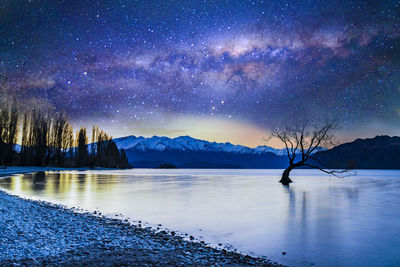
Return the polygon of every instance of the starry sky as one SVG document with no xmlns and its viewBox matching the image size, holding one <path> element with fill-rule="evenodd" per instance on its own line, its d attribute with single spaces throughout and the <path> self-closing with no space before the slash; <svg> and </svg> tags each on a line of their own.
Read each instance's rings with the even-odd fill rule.
<svg viewBox="0 0 400 267">
<path fill-rule="evenodd" d="M 14 93 L 28 109 L 35 103 L 66 111 L 75 127 L 97 124 L 115 137 L 133 134 L 146 136 L 163 135 L 172 137 L 187 135 L 212 141 L 224 141 L 251 146 L 262 144 L 270 126 L 290 117 L 295 118 L 301 114 L 333 116 L 341 122 L 340 140 L 347 141 L 359 137 L 371 137 L 378 134 L 400 135 L 400 1 L 305 0 L 225 1 L 147 1 L 3 0 L 0 4 L 0 72 L 4 89 Z"/>
</svg>

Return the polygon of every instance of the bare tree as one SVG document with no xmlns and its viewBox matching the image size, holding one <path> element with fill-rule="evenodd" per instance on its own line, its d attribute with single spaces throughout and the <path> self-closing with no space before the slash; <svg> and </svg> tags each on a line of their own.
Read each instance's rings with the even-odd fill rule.
<svg viewBox="0 0 400 267">
<path fill-rule="evenodd" d="M 334 132 L 337 128 L 337 123 L 335 122 L 329 121 L 321 123 L 312 123 L 307 120 L 300 120 L 290 124 L 274 127 L 271 132 L 271 137 L 276 138 L 284 144 L 289 162 L 289 166 L 284 170 L 280 182 L 284 185 L 288 185 L 293 182 L 289 177 L 290 172 L 295 168 L 304 167 L 318 169 L 326 173 L 338 176 L 341 173 L 347 172 L 349 170 L 334 170 L 330 169 L 322 162 L 312 155 L 323 147 L 328 148 L 334 146 Z"/>
<path fill-rule="evenodd" d="M 67 153 L 67 157 L 68 159 L 69 165 L 73 165 L 74 161 L 74 142 L 73 129 L 71 125 L 67 122 L 63 130 L 62 149 L 65 152 L 63 153 Z"/>
<path fill-rule="evenodd" d="M 29 124 L 31 120 L 30 118 L 30 114 L 26 112 L 23 114 L 22 133 L 21 143 L 20 158 L 20 164 L 23 165 L 27 165 L 30 161 L 29 157 L 30 155 L 30 148 L 31 150 L 30 143 L 30 128 Z"/>
<path fill-rule="evenodd" d="M 54 115 L 52 126 L 52 132 L 53 145 L 55 152 L 55 163 L 58 165 L 62 164 L 63 159 L 64 161 L 63 154 L 63 139 L 64 129 L 68 123 L 68 119 L 65 113 L 61 112 Z"/>
<path fill-rule="evenodd" d="M 97 146 L 99 131 L 99 127 L 98 127 L 94 125 L 93 124 L 92 131 L 92 137 L 91 152 L 92 156 L 96 155 L 97 153 Z"/>
<path fill-rule="evenodd" d="M 32 111 L 30 126 L 29 143 L 31 147 L 30 151 L 31 153 L 30 158 L 32 158 L 33 162 L 29 163 L 38 166 L 44 166 L 48 164 L 47 156 L 48 146 L 48 140 L 50 124 L 49 114 L 48 114 L 43 111 L 36 109 Z"/>
<path fill-rule="evenodd" d="M 13 95 L 8 97 L 2 97 L 1 101 L 0 110 L 0 134 L 1 154 L 0 158 L 1 163 L 9 164 L 13 164 L 14 157 L 15 155 L 14 146 L 17 140 L 18 134 L 18 121 L 19 117 L 17 109 L 17 104 Z"/>
<path fill-rule="evenodd" d="M 8 146 L 7 156 L 6 163 L 11 164 L 13 164 L 14 158 L 14 153 L 15 155 L 14 148 L 15 144 L 17 141 L 19 128 L 18 130 L 18 123 L 19 117 L 16 100 L 13 97 L 10 104 L 8 118 L 7 133 L 5 137 L 5 140 Z"/>
</svg>

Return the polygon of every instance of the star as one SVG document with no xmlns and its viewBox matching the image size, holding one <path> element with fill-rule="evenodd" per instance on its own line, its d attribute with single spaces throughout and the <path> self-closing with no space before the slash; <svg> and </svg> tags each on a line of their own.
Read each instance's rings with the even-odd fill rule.
<svg viewBox="0 0 400 267">
<path fill-rule="evenodd" d="M 24 103 L 31 101 L 58 111 L 65 111 L 73 122 L 100 122 L 106 124 L 113 120 L 121 126 L 112 128 L 110 134 L 116 137 L 130 134 L 140 128 L 153 129 L 155 134 L 170 133 L 170 125 L 179 125 L 178 130 L 185 129 L 185 134 L 194 135 L 199 131 L 193 121 L 228 121 L 237 128 L 226 130 L 226 141 L 249 142 L 253 145 L 263 144 L 263 139 L 237 137 L 244 127 L 265 133 L 270 126 L 302 112 L 316 116 L 336 116 L 343 124 L 341 136 L 345 139 L 361 128 L 366 129 L 365 135 L 379 134 L 378 128 L 390 133 L 400 130 L 399 102 L 400 61 L 399 6 L 398 1 L 384 1 L 367 5 L 362 1 L 283 1 L 192 1 L 179 3 L 154 1 L 121 1 L 117 3 L 101 1 L 89 6 L 82 3 L 64 4 L 58 1 L 6 1 L 2 6 L 14 14 L 3 18 L 1 36 L 1 85 Z M 140 117 L 140 127 L 135 126 Z"/>
</svg>

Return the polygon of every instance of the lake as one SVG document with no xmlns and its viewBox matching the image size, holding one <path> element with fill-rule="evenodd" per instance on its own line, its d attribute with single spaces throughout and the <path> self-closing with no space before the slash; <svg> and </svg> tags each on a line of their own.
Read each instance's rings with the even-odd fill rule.
<svg viewBox="0 0 400 267">
<path fill-rule="evenodd" d="M 141 220 L 143 225 L 156 227 L 159 223 L 165 228 L 188 234 L 213 245 L 220 243 L 252 255 L 265 256 L 272 260 L 293 266 L 389 266 L 400 265 L 400 170 L 364 170 L 356 171 L 354 176 L 343 178 L 332 177 L 315 170 L 294 170 L 291 177 L 295 182 L 288 188 L 278 183 L 282 170 L 264 170 L 134 169 L 117 171 L 68 171 L 18 175 L 0 179 L 0 187 L 20 196 L 44 200 L 65 205 L 69 207 L 79 207 L 91 211 L 98 210 L 109 216 L 120 214 L 135 221 Z"/>
</svg>

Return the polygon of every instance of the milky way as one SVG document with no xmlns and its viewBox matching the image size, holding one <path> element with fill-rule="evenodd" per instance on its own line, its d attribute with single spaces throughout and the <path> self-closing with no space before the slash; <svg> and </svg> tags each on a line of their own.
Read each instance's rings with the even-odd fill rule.
<svg viewBox="0 0 400 267">
<path fill-rule="evenodd" d="M 311 114 L 334 115 L 342 122 L 344 136 L 369 135 L 400 132 L 400 1 L 76 1 L 2 1 L 0 5 L 0 72 L 8 90 L 13 91 L 24 104 L 35 100 L 67 112 L 74 123 L 95 122 L 109 128 L 114 136 L 139 133 L 172 135 L 187 134 L 217 140 L 227 140 L 249 144 L 261 143 L 261 132 L 280 120 L 306 112 Z M 253 131 L 258 139 L 246 143 Z M 219 125 L 226 128 L 217 132 L 211 128 Z M 242 128 L 251 129 L 236 139 Z"/>
</svg>

